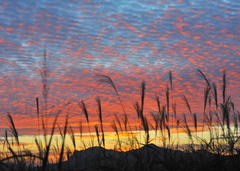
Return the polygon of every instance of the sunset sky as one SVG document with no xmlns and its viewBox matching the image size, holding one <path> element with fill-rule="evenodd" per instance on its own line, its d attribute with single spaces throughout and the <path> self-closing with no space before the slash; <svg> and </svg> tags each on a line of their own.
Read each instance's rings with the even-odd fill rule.
<svg viewBox="0 0 240 171">
<path fill-rule="evenodd" d="M 144 79 L 146 83 L 146 114 L 158 110 L 154 99 L 156 94 L 162 97 L 161 102 L 165 103 L 164 93 L 169 82 L 169 69 L 173 75 L 174 96 L 180 116 L 187 107 L 180 98 L 184 93 L 189 100 L 194 112 L 201 115 L 203 103 L 203 91 L 206 84 L 196 71 L 201 69 L 212 81 L 220 85 L 223 70 L 226 68 L 229 88 L 226 94 L 231 95 L 235 104 L 239 109 L 240 97 L 240 5 L 239 0 L 218 0 L 214 1 L 204 0 L 72 0 L 65 1 L 57 0 L 1 0 L 0 11 L 0 112 L 1 119 L 0 126 L 0 135 L 2 135 L 7 126 L 6 112 L 11 113 L 21 134 L 28 134 L 35 130 L 37 121 L 35 97 L 39 97 L 41 106 L 43 104 L 41 71 L 45 48 L 47 55 L 49 98 L 49 109 L 54 117 L 54 112 L 63 109 L 69 112 L 70 121 L 73 125 L 80 121 L 84 116 L 77 104 L 83 99 L 90 111 L 90 122 L 97 122 L 98 118 L 96 113 L 97 107 L 95 98 L 98 96 L 102 99 L 104 124 L 111 122 L 114 114 L 122 114 L 121 106 L 111 85 L 99 83 L 97 74 L 105 74 L 111 77 L 115 84 L 130 117 L 135 118 L 137 115 L 132 105 L 140 99 L 140 84 Z M 67 107 L 63 106 L 70 101 Z M 64 112 L 60 117 L 66 116 Z"/>
</svg>

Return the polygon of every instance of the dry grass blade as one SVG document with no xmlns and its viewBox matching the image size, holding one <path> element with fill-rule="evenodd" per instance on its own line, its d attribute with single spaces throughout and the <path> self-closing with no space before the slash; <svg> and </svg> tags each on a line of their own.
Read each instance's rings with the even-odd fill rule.
<svg viewBox="0 0 240 171">
<path fill-rule="evenodd" d="M 233 117 L 234 129 L 237 134 L 238 134 L 238 118 L 235 112 Z"/>
<path fill-rule="evenodd" d="M 83 128 L 82 121 L 79 122 L 79 127 L 80 139 L 81 141 L 83 134 Z"/>
<path fill-rule="evenodd" d="M 142 116 L 141 113 L 142 115 L 141 111 L 140 106 L 138 102 L 137 101 L 134 105 L 134 107 L 137 113 L 138 118 L 142 118 Z"/>
<path fill-rule="evenodd" d="M 212 125 L 213 120 L 212 113 L 210 111 L 209 116 L 207 115 L 205 115 L 205 119 L 208 125 L 208 127 L 211 127 Z"/>
<path fill-rule="evenodd" d="M 19 165 L 20 163 L 20 161 L 18 157 L 16 156 L 18 156 L 14 151 L 10 145 L 8 148 L 11 153 L 14 160 L 16 160 Z"/>
<path fill-rule="evenodd" d="M 229 114 L 230 110 L 228 105 L 229 104 L 225 102 L 225 104 L 221 104 L 221 108 L 223 117 L 223 124 L 227 123 L 226 124 L 229 131 L 230 129 L 230 121 Z M 227 101 L 228 101 L 230 97 L 229 97 Z"/>
<path fill-rule="evenodd" d="M 102 112 L 101 101 L 99 97 L 97 97 L 96 100 L 98 107 L 98 114 L 101 125 L 102 123 Z"/>
<path fill-rule="evenodd" d="M 208 86 L 211 87 L 210 84 L 210 82 L 207 78 L 203 73 L 201 70 L 197 69 L 197 70 L 204 79 Z"/>
<path fill-rule="evenodd" d="M 85 104 L 83 100 L 82 99 L 80 103 L 78 103 L 78 105 L 81 109 L 84 114 L 85 117 L 88 125 L 88 129 L 91 139 L 91 145 L 94 146 L 94 138 L 91 134 L 90 124 L 89 119 L 89 114 Z"/>
<path fill-rule="evenodd" d="M 170 69 L 169 74 L 170 86 L 171 92 L 173 89 L 173 84 L 172 71 Z"/>
<path fill-rule="evenodd" d="M 184 94 L 182 97 L 182 98 L 185 103 L 186 104 L 188 109 L 190 113 L 191 115 L 192 113 L 191 107 L 188 100 Z"/>
<path fill-rule="evenodd" d="M 144 129 L 145 133 L 145 137 L 146 135 L 145 139 L 145 143 L 146 145 L 149 144 L 150 140 L 149 127 L 148 122 L 146 116 L 144 116 L 142 120 L 142 125 Z"/>
<path fill-rule="evenodd" d="M 168 125 L 166 125 L 166 128 L 168 133 L 168 137 L 169 143 L 171 138 L 171 133 L 170 129 Z"/>
<path fill-rule="evenodd" d="M 126 113 L 125 108 L 123 104 L 122 99 L 121 99 L 117 89 L 113 81 L 110 76 L 102 74 L 98 74 L 97 76 L 101 78 L 98 80 L 98 82 L 103 83 L 110 84 L 111 86 L 114 90 L 117 95 L 119 101 L 123 110 L 124 115 L 126 115 Z"/>
<path fill-rule="evenodd" d="M 153 125 L 153 129 L 155 130 L 155 137 L 157 135 L 157 131 L 159 127 L 160 119 L 160 115 L 158 114 L 151 113 L 151 115 L 154 121 L 155 125 L 154 127 Z"/>
<path fill-rule="evenodd" d="M 167 117 L 166 110 L 166 106 L 164 106 L 166 105 L 162 106 L 161 112 L 160 116 L 161 114 L 160 125 L 161 130 L 164 129 L 162 128 L 166 126 Z"/>
<path fill-rule="evenodd" d="M 209 93 L 211 89 L 211 87 L 207 86 L 204 90 L 204 115 L 206 113 L 207 103 L 207 102 L 209 98 Z"/>
<path fill-rule="evenodd" d="M 197 117 L 195 112 L 193 115 L 194 125 L 196 132 L 197 130 L 197 125 L 198 127 L 197 122 Z"/>
<path fill-rule="evenodd" d="M 38 125 L 38 135 L 40 135 L 39 124 L 40 124 L 39 121 L 40 114 L 39 103 L 39 99 L 40 98 L 36 97 L 36 101 L 37 111 Z"/>
<path fill-rule="evenodd" d="M 131 130 L 130 123 L 129 125 L 128 119 L 128 115 L 126 115 L 128 114 L 124 115 L 124 119 L 123 119 L 125 131 L 128 131 L 128 125 L 130 130 Z"/>
<path fill-rule="evenodd" d="M 161 112 L 161 108 L 160 99 L 158 95 L 156 93 L 155 97 L 155 101 L 156 99 L 159 115 Z"/>
<path fill-rule="evenodd" d="M 144 79 L 141 85 L 141 115 L 143 116 L 144 103 L 145 95 L 145 87 L 146 85 Z"/>
<path fill-rule="evenodd" d="M 110 76 L 102 74 L 97 74 L 98 78 L 99 77 L 101 78 L 97 81 L 99 82 L 109 84 L 112 86 L 117 95 L 118 95 L 118 92 L 116 87 L 115 86 L 115 85 Z"/>
<path fill-rule="evenodd" d="M 121 142 L 118 129 L 116 124 L 114 120 L 113 120 L 111 124 L 112 129 L 114 130 L 117 136 L 117 142 L 119 145 L 120 151 L 122 148 Z"/>
<path fill-rule="evenodd" d="M 37 111 L 37 116 L 39 119 L 40 114 L 39 105 L 39 99 L 40 98 L 36 97 L 36 101 Z"/>
<path fill-rule="evenodd" d="M 46 47 L 44 47 L 44 53 L 43 57 L 44 57 L 42 69 L 41 71 L 42 85 L 43 86 L 42 93 L 44 101 L 45 109 L 45 114 L 46 124 L 47 126 L 48 116 L 48 96 L 49 90 L 48 81 L 48 77 L 49 73 L 48 75 L 49 70 L 48 72 L 47 59 L 47 54 Z"/>
<path fill-rule="evenodd" d="M 186 132 L 190 139 L 192 139 L 192 136 L 191 131 L 188 124 L 187 119 L 185 113 L 183 117 L 183 121 L 184 127 L 183 125 L 185 132 L 186 130 Z"/>
<path fill-rule="evenodd" d="M 178 131 L 180 123 L 180 119 L 177 119 L 177 135 L 180 133 L 178 132 L 179 130 Z"/>
<path fill-rule="evenodd" d="M 170 112 L 170 99 L 169 92 L 169 88 L 167 85 L 166 92 L 166 98 L 167 112 L 168 116 Z"/>
<path fill-rule="evenodd" d="M 104 148 L 105 146 L 105 139 L 103 127 L 102 114 L 102 109 L 100 97 L 97 97 L 96 100 L 98 107 L 98 111 L 100 123 L 102 135 L 102 140 Z"/>
<path fill-rule="evenodd" d="M 43 160 L 44 149 L 42 144 L 41 141 L 40 141 L 35 138 L 35 143 L 37 147 L 38 151 L 39 158 L 40 156 Z"/>
<path fill-rule="evenodd" d="M 112 129 L 116 132 L 117 135 L 119 135 L 118 129 L 116 124 L 114 120 L 113 120 L 111 124 Z"/>
<path fill-rule="evenodd" d="M 98 127 L 99 126 L 95 125 L 95 130 L 97 138 L 98 144 L 100 146 L 101 146 L 100 137 Z"/>
<path fill-rule="evenodd" d="M 10 125 L 10 131 L 14 137 L 18 145 L 20 145 L 19 138 L 19 136 L 16 128 L 14 122 L 10 113 L 7 113 L 8 118 Z"/>
<path fill-rule="evenodd" d="M 226 76 L 226 72 L 224 69 L 223 74 L 223 78 L 222 82 L 223 80 L 222 89 L 222 94 L 223 100 L 223 104 L 225 104 L 226 100 L 226 91 L 227 83 Z"/>
<path fill-rule="evenodd" d="M 239 171 L 239 167 L 235 159 L 240 153 L 239 147 L 240 139 L 239 134 L 240 112 L 236 111 L 238 106 L 232 102 L 231 96 L 227 96 L 227 89 L 226 70 L 223 73 L 221 86 L 217 87 L 214 83 L 210 83 L 202 71 L 198 70 L 199 74 L 204 78 L 204 99 L 200 99 L 204 101 L 203 123 L 197 123 L 200 118 L 199 112 L 194 114 L 190 105 L 191 101 L 184 95 L 182 97 L 186 111 L 181 119 L 177 117 L 176 102 L 173 97 L 172 73 L 170 69 L 169 74 L 170 85 L 165 88 L 163 100 L 166 104 L 160 104 L 160 99 L 158 95 L 155 95 L 155 101 L 156 109 L 148 112 L 152 115 L 150 119 L 145 115 L 146 95 L 146 83 L 143 81 L 140 88 L 140 98 L 134 105 L 138 119 L 138 124 L 134 118 L 128 118 L 123 106 L 124 114 L 124 117 L 119 117 L 115 114 L 110 126 L 113 130 L 115 139 L 114 150 L 128 149 L 132 152 L 137 151 L 139 157 L 135 158 L 135 154 L 126 152 L 123 157 L 114 152 L 107 150 L 101 154 L 93 152 L 85 153 L 76 152 L 77 156 L 77 163 L 71 163 L 72 159 L 71 154 L 71 146 L 76 150 L 76 143 L 74 131 L 75 127 L 70 127 L 68 114 L 67 113 L 63 129 L 57 122 L 61 110 L 59 110 L 55 117 L 50 129 L 47 124 L 47 115 L 42 114 L 42 106 L 39 105 L 39 98 L 36 96 L 36 103 L 39 131 L 39 118 L 42 123 L 43 134 L 43 139 L 36 135 L 35 142 L 36 156 L 25 146 L 19 142 L 19 136 L 11 115 L 7 112 L 10 129 L 5 131 L 5 141 L 2 143 L 7 152 L 0 152 L 0 170 L 4 167 L 5 170 L 13 168 L 12 170 L 39 170 L 43 171 L 52 170 L 70 170 L 74 169 L 87 170 L 97 163 L 101 168 L 95 168 L 92 170 L 116 170 L 114 166 L 125 169 L 132 164 L 131 161 L 135 160 L 134 165 L 130 170 L 152 170 L 152 156 L 161 159 L 157 162 L 156 169 L 173 170 L 179 170 L 174 167 L 167 168 L 167 165 L 173 165 L 178 160 L 177 166 L 182 170 L 188 170 L 189 166 L 182 165 L 182 159 L 189 159 L 186 164 L 197 164 L 196 169 L 205 162 L 197 157 L 195 161 L 191 156 L 199 153 L 197 150 L 193 155 L 194 150 L 202 149 L 207 151 L 200 150 L 200 154 L 209 154 L 212 156 L 218 156 L 221 160 L 214 159 L 214 166 L 220 163 L 226 163 L 230 170 L 236 166 Z M 91 140 L 91 147 L 94 147 L 94 143 L 97 142 L 99 147 L 108 145 L 105 138 L 106 125 L 103 125 L 103 105 L 101 99 L 97 96 L 96 101 L 97 116 L 99 119 L 97 125 L 92 123 L 86 105 L 83 100 L 78 103 L 84 120 L 86 119 L 86 125 L 88 125 L 89 136 L 83 137 L 85 130 L 82 121 L 79 122 L 80 142 L 86 150 L 89 145 L 85 140 Z M 155 140 L 157 146 L 162 143 L 164 150 L 164 158 L 156 156 L 154 150 L 159 151 L 155 147 L 149 144 L 152 140 L 151 130 L 155 131 Z M 44 65 L 42 73 L 43 84 L 45 103 L 47 103 L 47 90 L 48 92 L 46 65 Z M 122 106 L 121 99 L 111 77 L 102 75 L 100 81 L 111 85 L 118 96 Z M 189 153 L 180 158 L 174 154 L 166 152 L 170 150 L 174 152 L 176 147 L 176 150 L 186 149 Z M 182 137 L 179 133 L 185 133 L 187 136 L 188 144 L 182 144 Z M 217 88 L 220 88 L 222 96 L 222 104 L 219 101 Z M 115 156 L 108 155 L 108 151 L 117 155 L 117 161 L 115 162 Z M 58 163 L 50 164 L 52 162 L 51 153 Z M 202 136 L 199 136 L 199 125 L 202 129 Z M 177 139 L 173 135 L 176 127 Z M 46 52 L 44 52 L 44 61 L 46 64 Z M 95 129 L 95 133 L 91 134 L 91 128 Z M 69 137 L 72 144 L 67 144 Z M 93 151 L 104 148 L 93 148 Z M 150 157 L 145 157 L 146 153 L 150 154 Z M 170 115 L 170 112 L 174 112 L 174 116 Z M 139 147 L 145 145 L 151 149 L 143 147 Z M 98 158 L 91 158 L 96 154 Z M 128 161 L 121 162 L 126 159 L 132 159 Z M 168 121 L 172 118 L 172 124 Z M 63 106 L 64 109 L 69 103 Z M 69 161 L 63 162 L 66 158 Z M 54 130 L 59 128 L 59 132 Z M 229 161 L 234 157 L 234 161 Z M 159 163 L 161 168 L 157 168 Z M 175 154 L 181 154 L 179 151 Z M 145 156 L 144 160 L 140 158 Z M 154 160 L 154 169 L 155 167 L 155 158 Z M 101 157 L 103 153 L 105 157 Z M 151 154 L 152 149 L 154 153 Z M 216 153 L 212 155 L 209 153 Z M 227 154 L 231 155 L 225 156 Z"/>
<path fill-rule="evenodd" d="M 120 120 L 115 113 L 114 117 L 115 115 L 115 119 L 118 124 L 119 127 L 121 132 L 123 131 L 122 124 Z"/>
<path fill-rule="evenodd" d="M 174 115 L 175 119 L 177 119 L 177 103 L 176 102 L 172 104 L 172 108 Z"/>
<path fill-rule="evenodd" d="M 51 131 L 50 138 L 48 142 L 49 143 L 45 142 L 46 146 L 45 152 L 42 165 L 42 171 L 45 171 L 47 169 L 47 165 L 49 161 L 49 158 L 50 148 L 52 144 L 52 141 L 55 130 L 58 117 L 61 112 L 60 110 L 55 117 Z M 44 136 L 45 138 L 46 140 L 46 135 Z"/>
<path fill-rule="evenodd" d="M 213 83 L 212 86 L 213 89 L 212 92 L 214 98 L 216 109 L 218 109 L 218 98 L 217 87 L 215 83 Z"/>
<path fill-rule="evenodd" d="M 72 127 L 70 125 L 69 127 L 69 135 L 73 144 L 74 148 L 75 151 L 76 149 L 76 144 L 75 135 Z"/>
<path fill-rule="evenodd" d="M 62 169 L 62 163 L 64 155 L 65 144 L 67 131 L 68 125 L 68 115 L 67 113 L 64 127 L 64 130 L 62 138 L 62 143 L 61 150 L 59 156 L 58 167 L 59 171 L 63 170 Z"/>
<path fill-rule="evenodd" d="M 80 101 L 82 102 L 78 104 L 84 114 L 87 121 L 89 124 L 89 115 L 85 104 L 83 100 Z"/>
<path fill-rule="evenodd" d="M 5 137 L 4 136 L 5 140 L 4 145 L 7 145 L 7 147 L 11 145 L 10 144 L 8 138 L 8 133 L 6 129 L 5 131 L 5 135 L 4 133 Z"/>
</svg>

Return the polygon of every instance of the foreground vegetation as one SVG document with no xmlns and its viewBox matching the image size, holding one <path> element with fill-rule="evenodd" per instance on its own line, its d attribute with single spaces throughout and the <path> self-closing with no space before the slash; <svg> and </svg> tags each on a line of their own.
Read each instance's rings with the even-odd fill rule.
<svg viewBox="0 0 240 171">
<path fill-rule="evenodd" d="M 203 72 L 199 70 L 197 72 L 205 82 L 204 97 L 203 101 L 204 105 L 201 117 L 193 113 L 188 98 L 183 94 L 182 99 L 187 107 L 189 115 L 183 114 L 181 117 L 177 116 L 176 102 L 173 96 L 173 82 L 171 70 L 169 73 L 169 84 L 166 88 L 164 100 L 156 95 L 156 109 L 159 111 L 148 116 L 144 111 L 145 97 L 145 82 L 143 81 L 141 85 L 141 98 L 134 105 L 137 117 L 134 123 L 130 122 L 120 95 L 112 79 L 106 75 L 98 75 L 100 83 L 110 84 L 117 96 L 122 109 L 122 117 L 116 116 L 110 125 L 115 134 L 115 142 L 113 151 L 109 152 L 103 148 L 106 147 L 106 132 L 104 129 L 101 99 L 97 96 L 96 101 L 98 111 L 99 125 L 94 126 L 94 132 L 90 125 L 89 110 L 83 100 L 79 102 L 80 111 L 84 114 L 88 132 L 88 139 L 84 138 L 83 123 L 79 121 L 79 132 L 75 132 L 68 120 L 68 114 L 66 115 L 64 127 L 58 126 L 58 119 L 61 109 L 56 113 L 53 122 L 49 124 L 48 101 L 48 91 L 47 68 L 45 64 L 41 72 L 43 87 L 43 98 L 44 104 L 39 104 L 39 97 L 36 98 L 36 108 L 38 120 L 38 136 L 35 137 L 35 145 L 38 151 L 29 151 L 19 140 L 19 135 L 14 123 L 12 116 L 8 113 L 8 119 L 11 127 L 5 133 L 4 147 L 7 151 L 1 153 L 0 162 L 0 170 L 66 170 L 149 170 L 219 170 L 224 169 L 239 170 L 239 140 L 240 142 L 239 132 L 240 112 L 236 111 L 234 103 L 227 94 L 227 88 L 226 71 L 223 72 L 221 87 L 217 87 L 215 83 L 209 81 Z M 90 159 L 86 162 L 95 161 L 99 163 L 93 165 L 97 167 L 86 168 L 84 164 L 80 162 L 81 154 Z M 183 132 L 188 138 L 188 144 L 183 146 L 173 137 Z M 84 147 L 85 151 L 77 154 L 78 146 Z M 161 149 L 150 142 L 157 142 Z M 67 143 L 67 138 L 71 139 L 71 144 Z M 127 150 L 131 150 L 120 154 L 115 151 L 122 152 Z M 40 110 L 40 106 L 44 109 L 42 113 Z M 87 148 L 96 146 L 99 148 L 93 148 L 87 149 Z M 51 164 L 54 157 L 55 164 Z M 44 138 L 39 138 L 41 133 Z M 61 136 L 56 137 L 57 133 Z M 74 156 L 78 156 L 77 158 L 73 159 Z M 141 133 L 141 136 L 135 133 Z M 90 154 L 87 150 L 91 150 Z"/>
</svg>

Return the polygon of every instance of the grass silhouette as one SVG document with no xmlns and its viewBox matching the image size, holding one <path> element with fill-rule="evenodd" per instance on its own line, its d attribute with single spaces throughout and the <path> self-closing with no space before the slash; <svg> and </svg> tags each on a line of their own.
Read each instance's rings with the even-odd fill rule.
<svg viewBox="0 0 240 171">
<path fill-rule="evenodd" d="M 115 142 L 114 149 L 110 150 L 106 150 L 106 133 L 104 129 L 101 98 L 97 96 L 96 101 L 100 126 L 94 125 L 95 133 L 91 131 L 90 118 L 89 111 L 83 99 L 78 104 L 82 113 L 84 114 L 88 129 L 89 139 L 90 143 L 86 143 L 86 139 L 83 135 L 83 119 L 79 123 L 79 132 L 75 133 L 68 120 L 69 114 L 66 115 L 65 123 L 63 127 L 59 126 L 57 122 L 60 114 L 62 110 L 57 111 L 53 122 L 49 123 L 48 102 L 48 77 L 46 52 L 45 50 L 43 68 L 41 73 L 43 86 L 43 98 L 44 104 L 39 104 L 39 97 L 36 98 L 36 107 L 38 122 L 38 136 L 35 137 L 35 145 L 37 148 L 37 152 L 33 152 L 27 149 L 19 140 L 19 135 L 13 119 L 10 113 L 8 113 L 9 129 L 5 133 L 4 149 L 7 151 L 0 154 L 0 170 L 39 170 L 43 171 L 50 170 L 204 170 L 239 170 L 239 144 L 240 140 L 239 133 L 240 112 L 235 110 L 233 100 L 227 94 L 227 86 L 226 71 L 223 72 L 221 88 L 217 87 L 216 83 L 211 82 L 201 70 L 197 70 L 197 72 L 205 82 L 202 119 L 192 112 L 191 103 L 187 97 L 183 94 L 182 99 L 190 114 L 190 120 L 185 113 L 182 117 L 177 115 L 176 102 L 173 96 L 174 86 L 174 81 L 172 75 L 172 71 L 169 71 L 169 86 L 166 87 L 165 96 L 166 103 L 160 102 L 160 98 L 157 94 L 155 98 L 157 112 L 147 116 L 144 111 L 146 85 L 145 80 L 141 82 L 140 99 L 134 103 L 134 108 L 136 112 L 136 116 L 135 123 L 130 123 L 123 101 L 112 79 L 106 75 L 98 75 L 99 82 L 105 84 L 109 84 L 113 89 L 116 94 L 122 109 L 123 118 L 116 115 L 110 126 L 115 133 Z M 182 146 L 171 138 L 183 132 L 188 136 L 188 145 Z M 77 151 L 77 137 L 85 150 Z M 155 140 L 159 139 L 160 147 L 150 144 Z M 65 142 L 68 136 L 70 138 L 73 148 Z M 40 105 L 44 105 L 44 112 L 40 112 Z M 52 154 L 56 160 L 54 164 L 50 158 Z M 143 140 L 137 136 L 136 132 L 142 134 Z M 59 133 L 61 138 L 56 138 L 56 129 Z M 169 114 L 171 109 L 174 115 Z M 43 134 L 43 139 L 40 138 L 40 134 Z M 84 156 L 90 159 L 81 159 Z M 220 101 L 219 94 L 221 94 L 222 98 Z M 53 124 L 49 130 L 49 124 Z M 57 143 L 53 143 L 54 139 L 56 139 Z M 154 130 L 154 134 L 150 133 Z M 206 134 L 209 136 L 202 136 Z"/>
</svg>

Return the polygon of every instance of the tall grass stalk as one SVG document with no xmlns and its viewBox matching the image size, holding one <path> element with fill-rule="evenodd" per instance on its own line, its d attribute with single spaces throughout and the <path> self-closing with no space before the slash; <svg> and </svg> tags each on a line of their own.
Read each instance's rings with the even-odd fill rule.
<svg viewBox="0 0 240 171">
<path fill-rule="evenodd" d="M 98 108 L 98 114 L 100 122 L 100 126 L 102 134 L 102 141 L 104 148 L 105 146 L 105 142 L 104 131 L 103 126 L 102 113 L 102 109 L 100 97 L 97 97 L 96 100 Z"/>
<path fill-rule="evenodd" d="M 115 134 L 116 142 L 113 148 L 122 151 L 128 147 L 131 149 L 138 148 L 145 146 L 151 147 L 150 144 L 153 140 L 160 140 L 157 142 L 167 149 L 174 145 L 174 129 L 176 129 L 177 139 L 176 147 L 178 148 L 179 142 L 179 134 L 184 132 L 187 136 L 188 144 L 188 151 L 197 152 L 198 149 L 207 150 L 214 153 L 223 155 L 228 154 L 240 154 L 239 149 L 240 139 L 239 134 L 240 112 L 236 111 L 235 106 L 232 100 L 232 97 L 227 94 L 227 86 L 226 71 L 223 72 L 221 87 L 209 80 L 201 70 L 197 70 L 198 74 L 204 79 L 203 106 L 202 110 L 196 113 L 190 105 L 191 101 L 183 94 L 181 98 L 187 108 L 187 114 L 184 113 L 183 116 L 177 115 L 177 104 L 173 96 L 173 82 L 172 71 L 169 71 L 169 83 L 166 87 L 162 100 L 156 93 L 155 98 L 155 110 L 147 114 L 146 105 L 146 84 L 143 80 L 140 87 L 140 99 L 133 104 L 135 110 L 137 119 L 132 123 L 127 114 L 120 95 L 112 79 L 108 76 L 104 75 L 100 75 L 100 82 L 110 84 L 116 94 L 121 105 L 124 116 L 120 117 L 115 113 L 110 125 Z M 30 152 L 25 146 L 21 144 L 16 126 L 10 113 L 7 114 L 9 125 L 9 130 L 5 132 L 5 140 L 4 144 L 7 150 L 5 157 L 0 158 L 0 169 L 3 167 L 7 168 L 10 161 L 17 165 L 19 169 L 24 170 L 28 168 L 26 163 L 34 163 L 39 170 L 44 171 L 50 170 L 51 154 L 54 153 L 57 164 L 55 169 L 60 170 L 65 170 L 64 159 L 70 159 L 72 154 L 71 147 L 77 151 L 77 140 L 75 138 L 75 129 L 69 124 L 69 113 L 66 114 L 65 123 L 63 129 L 57 121 L 62 110 L 59 110 L 55 115 L 50 131 L 48 126 L 51 121 L 47 121 L 50 113 L 47 113 L 48 95 L 48 82 L 47 65 L 43 63 L 43 69 L 41 73 L 43 85 L 43 104 L 39 102 L 39 97 L 36 97 L 36 106 L 38 122 L 38 137 L 35 138 L 35 145 L 37 149 L 37 153 Z M 87 146 L 83 135 L 86 131 L 90 137 L 90 147 L 95 147 L 94 138 L 97 138 L 97 146 L 107 147 L 106 130 L 105 121 L 103 113 L 103 106 L 100 97 L 95 98 L 99 122 L 94 127 L 96 135 L 91 133 L 91 119 L 89 113 L 89 109 L 82 99 L 78 104 L 83 115 L 79 116 L 79 140 L 86 150 Z M 138 162 L 144 162 L 138 157 L 145 153 L 141 151 L 137 155 Z M 143 168 L 147 168 L 151 167 L 147 163 L 152 161 L 147 160 Z M 169 161 L 165 160 L 164 166 L 170 168 Z M 60 138 L 56 137 L 57 133 L 56 129 L 59 129 Z M 43 136 L 43 141 L 40 137 L 40 129 L 42 130 Z M 67 144 L 68 136 L 73 144 Z M 202 126 L 202 136 L 199 135 L 199 130 Z M 44 61 L 47 62 L 45 50 L 44 55 Z M 152 130 L 155 134 L 151 135 Z M 165 157 L 170 155 L 166 153 Z M 86 122 L 86 130 L 84 122 Z M 123 136 L 127 134 L 127 138 Z M 174 158 L 170 156 L 170 160 Z M 208 137 L 203 137 L 207 134 Z M 44 115 L 42 112 L 44 108 Z M 54 144 L 54 137 L 56 141 Z"/>
</svg>

